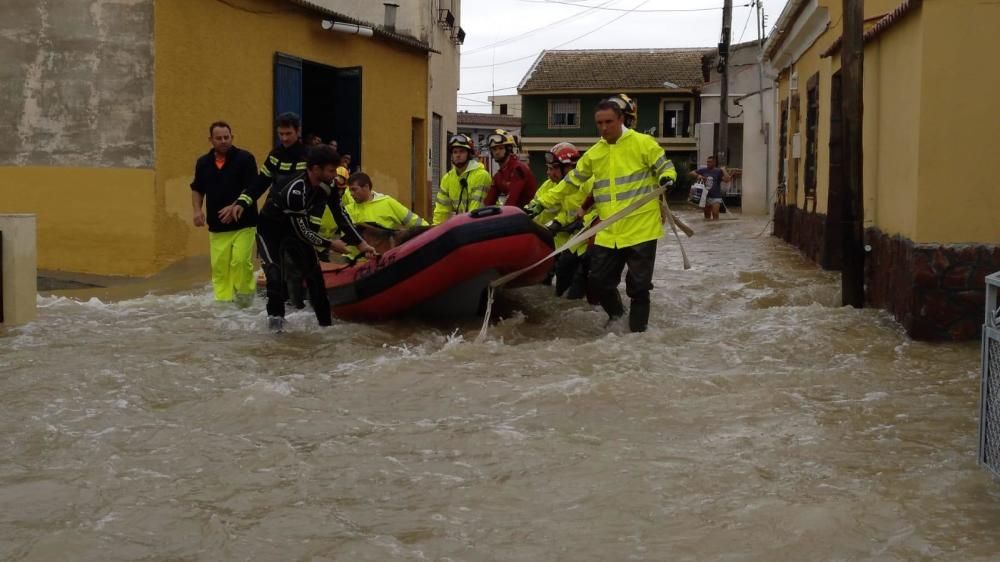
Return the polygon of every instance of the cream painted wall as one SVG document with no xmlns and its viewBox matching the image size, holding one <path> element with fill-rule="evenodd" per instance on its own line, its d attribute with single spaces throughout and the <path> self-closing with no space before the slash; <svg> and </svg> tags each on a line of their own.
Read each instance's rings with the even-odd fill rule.
<svg viewBox="0 0 1000 562">
<path fill-rule="evenodd" d="M 921 54 L 922 72 L 918 77 L 923 96 L 920 100 L 919 149 L 920 186 L 914 242 L 959 243 L 980 242 L 1000 244 L 1000 190 L 996 171 L 997 133 L 1000 122 L 996 109 L 997 93 L 1000 89 L 1000 76 L 995 59 L 997 31 L 1000 27 L 1000 3 L 977 0 L 925 0 L 922 7 L 924 48 Z"/>
<path fill-rule="evenodd" d="M 37 293 L 36 217 L 32 214 L 0 214 L 0 230 L 2 238 L 2 266 L 4 273 L 1 279 L 3 300 L 1 304 L 4 316 L 0 324 L 11 326 L 27 323 L 37 316 L 36 304 Z"/>
</svg>

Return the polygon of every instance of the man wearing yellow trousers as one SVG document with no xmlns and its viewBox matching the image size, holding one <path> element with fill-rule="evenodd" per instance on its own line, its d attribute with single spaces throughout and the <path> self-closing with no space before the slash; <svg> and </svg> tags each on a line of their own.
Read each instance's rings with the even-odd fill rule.
<svg viewBox="0 0 1000 562">
<path fill-rule="evenodd" d="M 235 301 L 239 306 L 247 306 L 252 302 L 255 286 L 252 258 L 257 220 L 257 208 L 253 206 L 244 213 L 239 220 L 229 224 L 223 224 L 218 215 L 219 211 L 240 196 L 242 191 L 257 182 L 257 164 L 252 154 L 233 145 L 232 128 L 222 120 L 210 125 L 210 140 L 212 148 L 208 153 L 200 157 L 196 163 L 194 179 L 191 184 L 192 196 L 193 224 L 197 227 L 208 226 L 210 243 L 212 281 L 215 300 L 223 302 Z"/>
</svg>

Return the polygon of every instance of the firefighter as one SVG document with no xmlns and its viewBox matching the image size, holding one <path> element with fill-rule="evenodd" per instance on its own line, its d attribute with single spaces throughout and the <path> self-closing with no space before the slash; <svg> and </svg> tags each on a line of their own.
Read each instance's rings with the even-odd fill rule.
<svg viewBox="0 0 1000 562">
<path fill-rule="evenodd" d="M 490 174 L 475 157 L 476 152 L 471 138 L 463 134 L 456 134 L 449 139 L 448 146 L 453 167 L 441 180 L 433 212 L 433 225 L 441 224 L 454 215 L 469 212 L 481 207 L 483 197 L 492 180 Z"/>
<path fill-rule="evenodd" d="M 600 102 L 595 109 L 595 120 L 601 139 L 583 154 L 576 166 L 558 186 L 549 190 L 530 206 L 529 213 L 536 215 L 549 208 L 558 207 L 567 195 L 577 192 L 586 180 L 593 180 L 592 199 L 600 219 L 605 220 L 656 189 L 657 184 L 669 188 L 677 178 L 676 170 L 654 138 L 625 127 L 626 115 L 635 115 L 635 104 L 625 95 L 614 95 Z M 617 287 L 626 268 L 626 293 L 630 297 L 629 328 L 633 333 L 647 330 L 650 308 L 650 296 L 657 241 L 663 234 L 659 202 L 655 197 L 598 233 L 591 251 L 588 288 L 597 298 L 611 321 L 623 317 L 625 310 Z"/>
<path fill-rule="evenodd" d="M 483 201 L 484 206 L 497 204 L 503 196 L 503 205 L 510 206 L 523 207 L 531 201 L 535 194 L 537 187 L 537 182 L 527 165 L 520 161 L 516 154 L 516 144 L 513 135 L 504 129 L 497 129 L 488 138 L 489 148 L 492 156 L 499 163 L 500 168 L 493 177 L 492 183 Z"/>
</svg>

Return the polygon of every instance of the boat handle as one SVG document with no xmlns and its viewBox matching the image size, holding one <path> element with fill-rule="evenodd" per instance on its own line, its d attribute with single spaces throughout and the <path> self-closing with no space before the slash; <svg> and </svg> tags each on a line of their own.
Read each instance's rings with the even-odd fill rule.
<svg viewBox="0 0 1000 562">
<path fill-rule="evenodd" d="M 486 207 L 482 207 L 472 211 L 469 213 L 472 218 L 480 218 L 500 214 L 502 210 L 500 206 L 488 206 Z"/>
</svg>

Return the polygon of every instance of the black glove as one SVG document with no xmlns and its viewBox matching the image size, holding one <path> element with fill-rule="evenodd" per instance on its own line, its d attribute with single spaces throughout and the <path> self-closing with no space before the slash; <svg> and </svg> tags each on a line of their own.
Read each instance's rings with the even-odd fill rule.
<svg viewBox="0 0 1000 562">
<path fill-rule="evenodd" d="M 331 259 L 331 252 L 330 248 L 324 248 L 324 249 L 317 251 L 319 261 L 330 263 Z"/>
<path fill-rule="evenodd" d="M 550 232 L 554 235 L 562 231 L 564 227 L 557 220 L 553 220 L 547 227 Z"/>
<path fill-rule="evenodd" d="M 575 233 L 583 228 L 583 218 L 578 217 L 561 229 L 564 232 L 571 233 Z"/>
<path fill-rule="evenodd" d="M 666 191 L 669 191 L 674 185 L 674 180 L 666 177 L 659 179 L 659 185 L 665 188 Z"/>
</svg>

